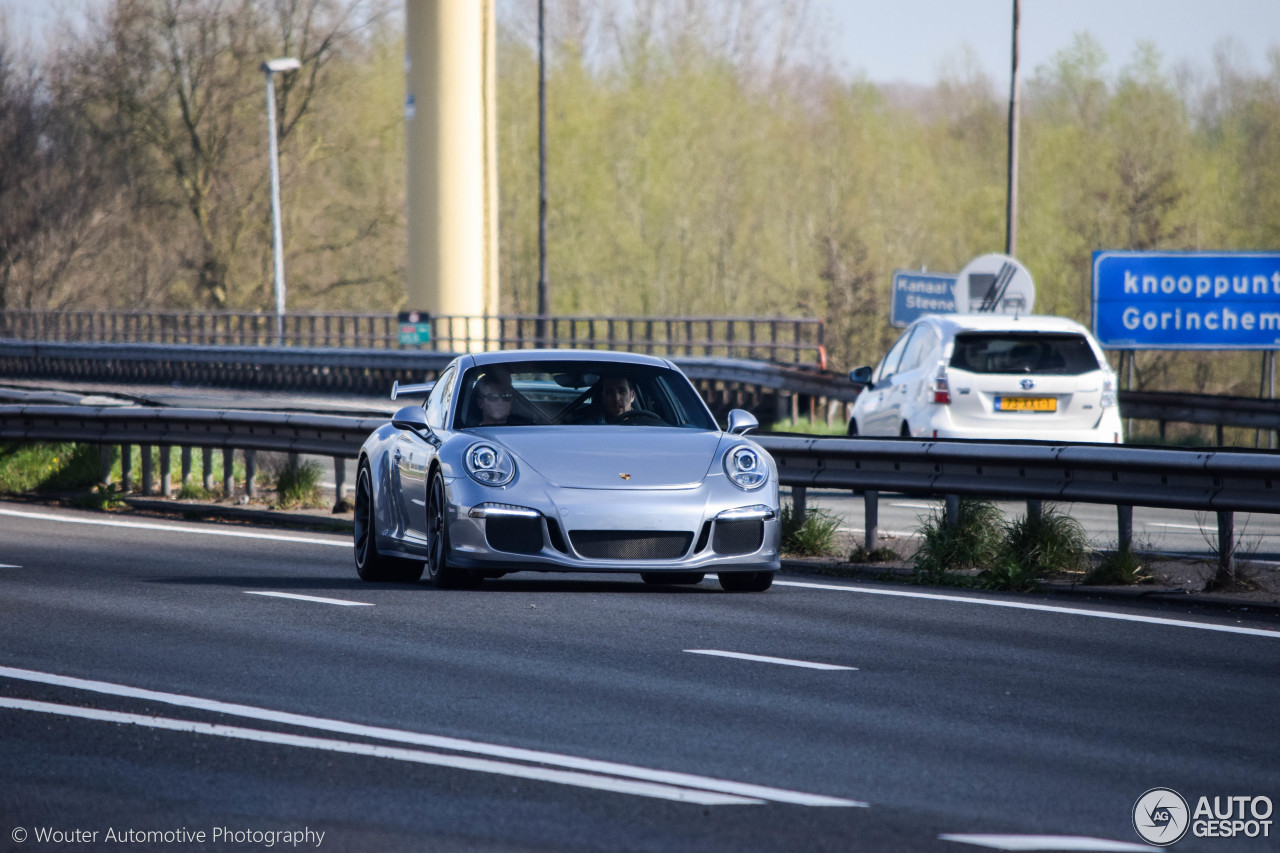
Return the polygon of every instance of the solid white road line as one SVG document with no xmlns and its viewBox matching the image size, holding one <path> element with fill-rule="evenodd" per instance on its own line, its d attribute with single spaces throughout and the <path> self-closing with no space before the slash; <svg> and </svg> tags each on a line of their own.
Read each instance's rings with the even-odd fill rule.
<svg viewBox="0 0 1280 853">
<path fill-rule="evenodd" d="M 245 594 L 296 600 L 343 606 L 375 606 L 371 603 L 345 600 L 314 596 L 281 592 L 265 591 L 245 591 Z"/>
<path fill-rule="evenodd" d="M 774 657 L 717 650 L 699 649 L 685 649 L 686 653 L 724 657 L 756 662 L 761 662 L 821 670 L 848 670 L 857 671 L 854 667 L 804 661 Z"/>
<path fill-rule="evenodd" d="M 1168 523 L 1150 522 L 1145 525 L 1151 527 L 1157 527 L 1189 530 L 1200 531 L 1206 529 L 1198 525 L 1194 525 L 1175 523 Z"/>
<path fill-rule="evenodd" d="M 952 841 L 1004 851 L 1097 851 L 1101 853 L 1124 853 L 1154 850 L 1151 846 L 1141 844 L 1088 837 L 1074 836 L 973 834 L 945 834 L 939 836 L 940 840 Z"/>
<path fill-rule="evenodd" d="M 222 529 L 215 527 L 194 527 L 108 519 L 86 518 L 0 509 L 0 516 L 7 516 L 72 524 L 91 525 L 176 533 L 206 535 L 341 547 L 352 548 L 351 539 L 324 539 L 253 532 L 233 529 Z"/>
<path fill-rule="evenodd" d="M 20 568 L 23 566 L 18 565 L 8 564 L 0 564 L 0 569 L 9 568 Z"/>
<path fill-rule="evenodd" d="M 0 677 L 168 704 L 235 716 L 350 735 L 570 768 L 586 772 L 606 774 L 784 803 L 809 806 L 866 807 L 864 802 L 712 778 L 678 772 L 657 770 L 612 762 L 354 723 L 156 691 L 29 670 L 0 666 Z"/>
<path fill-rule="evenodd" d="M 1080 616 L 1130 622 L 1231 633 L 1280 639 L 1280 630 L 1250 628 L 1104 611 L 992 599 L 981 599 L 963 596 L 826 584 L 775 580 L 774 585 L 800 588 L 930 600 L 961 604 L 978 605 Z"/>
<path fill-rule="evenodd" d="M 371 744 L 328 739 L 176 719 L 125 713 L 4 697 L 0 697 L 0 707 L 157 729 L 222 737 L 460 769 L 620 793 L 707 805 L 729 805 L 762 804 L 763 800 L 639 781 L 455 755 Z"/>
</svg>

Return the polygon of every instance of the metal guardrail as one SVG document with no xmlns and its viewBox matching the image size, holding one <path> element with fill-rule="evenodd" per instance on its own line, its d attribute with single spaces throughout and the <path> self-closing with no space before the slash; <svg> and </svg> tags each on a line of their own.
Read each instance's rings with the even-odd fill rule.
<svg viewBox="0 0 1280 853">
<path fill-rule="evenodd" d="M 395 382 L 411 383 L 434 377 L 455 357 L 456 353 L 406 350 L 350 350 L 290 347 L 223 347 L 152 344 L 103 344 L 0 341 L 0 375 L 112 382 L 151 382 L 305 389 L 358 392 L 381 395 Z M 838 375 L 809 367 L 733 359 L 677 356 L 670 358 L 695 382 L 714 409 L 765 406 L 762 396 L 806 395 L 852 402 L 859 388 Z M 777 411 L 775 418 L 785 417 L 785 411 Z"/>
<path fill-rule="evenodd" d="M 418 382 L 439 372 L 455 354 L 450 352 L 382 349 L 339 349 L 320 347 L 246 347 L 169 344 L 125 344 L 0 341 L 0 375 L 81 379 L 88 381 L 168 382 L 277 388 L 322 389 L 383 394 L 393 381 Z M 675 356 L 671 358 L 696 382 L 711 402 L 717 386 L 746 386 L 761 392 L 852 403 L 861 389 L 845 376 L 809 366 L 702 356 Z M 1120 391 L 1119 400 L 1124 418 L 1160 422 L 1216 425 L 1221 446 L 1223 427 L 1280 431 L 1280 400 L 1144 391 Z M 774 419 L 785 417 L 785 411 L 778 411 Z"/>
<path fill-rule="evenodd" d="M 431 338 L 425 350 L 443 352 L 467 349 L 470 343 L 478 340 L 485 349 L 548 347 L 611 349 L 671 356 L 740 358 L 820 366 L 825 362 L 823 321 L 812 318 L 540 316 L 524 315 L 499 315 L 490 317 L 438 316 L 429 318 Z M 256 312 L 105 311 L 45 311 L 8 309 L 0 312 L 0 339 L 79 343 L 144 343 L 201 346 L 254 347 L 270 346 L 388 350 L 400 349 L 397 314 L 291 313 L 283 317 L 284 341 L 276 340 L 275 315 Z"/>
<path fill-rule="evenodd" d="M 874 535 L 874 503 L 880 490 L 937 496 L 970 495 L 999 499 L 1114 504 L 1120 509 L 1121 547 L 1127 547 L 1124 510 L 1136 505 L 1216 512 L 1219 519 L 1220 564 L 1229 566 L 1234 543 L 1220 534 L 1231 529 L 1232 512 L 1280 513 L 1280 455 L 1263 451 L 1165 449 L 1106 445 L 803 437 L 763 434 L 755 438 L 776 459 L 781 483 L 792 488 L 800 503 L 807 488 L 863 490 L 867 498 L 869 543 Z M 286 451 L 334 456 L 339 502 L 343 501 L 343 459 L 355 457 L 366 435 L 387 420 L 380 418 L 172 408 L 4 405 L 0 407 L 0 439 L 27 441 L 78 441 L 87 443 Z M 224 453 L 224 477 L 230 494 L 231 453 Z M 149 494 L 150 472 L 144 466 L 143 491 Z M 169 486 L 169 471 L 161 467 L 162 488 Z M 205 455 L 205 479 L 209 478 L 210 455 Z M 246 468 L 252 468 L 252 457 L 246 453 Z M 161 453 L 162 467 L 170 454 Z"/>
</svg>

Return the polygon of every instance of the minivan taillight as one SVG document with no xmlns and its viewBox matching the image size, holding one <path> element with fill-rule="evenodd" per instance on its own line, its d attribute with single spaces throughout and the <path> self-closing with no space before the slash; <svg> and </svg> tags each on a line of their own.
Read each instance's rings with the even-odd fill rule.
<svg viewBox="0 0 1280 853">
<path fill-rule="evenodd" d="M 1100 404 L 1104 408 L 1115 406 L 1117 402 L 1116 380 L 1113 374 L 1103 380 Z"/>
<path fill-rule="evenodd" d="M 945 362 L 939 364 L 931 387 L 932 393 L 932 402 L 935 404 L 950 404 L 951 400 Z"/>
</svg>

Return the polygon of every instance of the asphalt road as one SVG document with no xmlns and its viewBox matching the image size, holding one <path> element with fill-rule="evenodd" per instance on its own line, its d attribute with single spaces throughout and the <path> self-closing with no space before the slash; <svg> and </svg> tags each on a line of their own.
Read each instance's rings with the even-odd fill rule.
<svg viewBox="0 0 1280 853">
<path fill-rule="evenodd" d="M 1145 606 L 1134 608 L 786 578 L 764 595 L 726 595 L 710 580 L 694 588 L 644 586 L 635 576 L 515 575 L 470 592 L 360 583 L 342 537 L 224 526 L 123 519 L 0 503 L 0 843 L 11 849 L 303 849 L 354 850 L 989 850 L 943 836 L 997 834 L 1000 849 L 1144 849 L 1131 823 L 1135 801 L 1152 787 L 1172 787 L 1194 806 L 1200 796 L 1264 796 L 1279 801 L 1280 623 L 1274 618 Z M 1184 838 L 1176 850 L 1275 850 L 1275 826 L 1269 838 Z M 1059 837 L 1038 847 L 1008 847 L 1027 835 Z M 40 840 L 56 829 L 70 845 Z M 1103 839 L 1084 848 L 1061 838 Z"/>
</svg>

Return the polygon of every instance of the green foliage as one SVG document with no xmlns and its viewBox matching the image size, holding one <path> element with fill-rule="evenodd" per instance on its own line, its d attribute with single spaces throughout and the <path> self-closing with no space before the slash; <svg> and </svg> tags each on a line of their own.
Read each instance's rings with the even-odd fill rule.
<svg viewBox="0 0 1280 853">
<path fill-rule="evenodd" d="M 844 436 L 847 432 L 847 423 L 840 418 L 835 419 L 831 424 L 827 424 L 825 420 L 804 417 L 797 420 L 786 419 L 770 423 L 763 431 L 833 436 Z"/>
<path fill-rule="evenodd" d="M 1005 525 L 998 554 L 992 563 L 977 575 L 976 583 L 983 588 L 1030 592 L 1046 575 L 1083 572 L 1088 560 L 1088 540 L 1083 527 L 1072 517 L 1063 513 L 1052 505 L 1044 505 L 1038 517 L 1023 516 Z"/>
<path fill-rule="evenodd" d="M 826 320 L 828 361 L 837 371 L 877 361 L 895 334 L 886 321 L 894 269 L 958 270 L 970 257 L 1004 248 L 1006 94 L 965 55 L 942 70 L 934 86 L 911 90 L 838 76 L 802 3 L 752 4 L 749 27 L 734 0 L 636 4 L 553 4 L 548 37 L 549 265 L 553 314 L 815 316 Z M 277 76 L 290 310 L 392 311 L 402 306 L 406 231 L 403 44 L 397 17 L 359 0 L 244 3 L 180 5 L 172 16 L 156 3 L 115 3 L 80 22 L 65 48 L 36 58 L 0 55 L 0 138 L 31 141 L 4 149 L 14 180 L 0 186 L 0 272 L 0 306 L 271 309 L 271 240 L 260 60 L 311 44 L 302 73 Z M 1144 45 L 1128 57 L 1107 57 L 1095 36 L 1084 33 L 1027 77 L 1022 104 L 1018 252 L 1037 280 L 1037 310 L 1089 320 L 1091 252 L 1097 249 L 1256 249 L 1280 242 L 1280 75 L 1233 55 L 1231 63 L 1202 56 L 1203 73 L 1183 73 Z M 513 3 L 498 14 L 496 165 L 501 311 L 533 313 L 538 276 L 537 52 L 530 4 Z M 1135 388 L 1256 394 L 1255 354 L 1159 352 L 1139 355 Z"/>
<path fill-rule="evenodd" d="M 965 583 L 963 579 L 954 573 L 959 570 L 984 567 L 993 563 L 999 556 L 1003 518 L 997 505 L 990 501 L 966 497 L 960 499 L 957 523 L 953 525 L 947 524 L 945 507 L 936 508 L 925 518 L 919 531 L 922 541 L 914 557 L 915 574 L 918 581 L 925 583 Z"/>
<path fill-rule="evenodd" d="M 786 503 L 781 508 L 780 518 L 781 532 L 781 545 L 783 552 L 803 556 L 823 556 L 834 552 L 836 534 L 842 523 L 841 519 L 827 510 L 820 508 L 807 508 L 802 522 L 792 503 Z"/>
<path fill-rule="evenodd" d="M 97 482 L 99 474 L 99 449 L 97 445 L 67 443 L 46 444 L 0 443 L 0 494 L 16 494 L 34 492 L 62 491 L 92 486 Z"/>
<path fill-rule="evenodd" d="M 967 585 L 990 589 L 1027 591 L 1035 588 L 1046 575 L 1082 572 L 1087 565 L 1089 552 L 1087 536 L 1078 521 L 1051 505 L 1045 505 L 1038 518 L 1021 517 L 1007 524 L 1004 520 L 997 505 L 987 500 L 960 498 L 958 524 L 946 524 L 945 509 L 939 508 L 926 518 L 919 532 L 922 542 L 914 558 L 916 578 L 921 583 Z M 956 574 L 965 569 L 978 569 L 976 576 Z"/>
<path fill-rule="evenodd" d="M 322 473 L 322 466 L 312 461 L 301 462 L 290 459 L 279 471 L 276 484 L 280 505 L 285 508 L 306 508 L 322 506 L 319 484 Z"/>
<path fill-rule="evenodd" d="M 1124 549 L 1108 552 L 1103 555 L 1098 564 L 1085 575 L 1083 583 L 1093 585 L 1130 585 L 1143 583 L 1151 579 L 1144 562 L 1131 550 Z"/>
<path fill-rule="evenodd" d="M 901 559 L 899 554 L 893 549 L 886 546 L 882 546 L 871 551 L 867 551 L 864 545 L 858 544 L 849 556 L 849 563 L 874 563 L 895 562 Z"/>
</svg>

